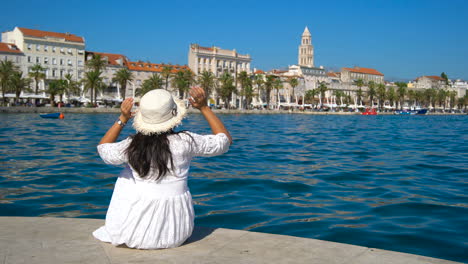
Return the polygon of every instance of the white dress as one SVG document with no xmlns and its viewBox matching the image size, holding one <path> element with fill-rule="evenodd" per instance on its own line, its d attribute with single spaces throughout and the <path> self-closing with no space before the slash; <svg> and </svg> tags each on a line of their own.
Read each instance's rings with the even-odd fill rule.
<svg viewBox="0 0 468 264">
<path fill-rule="evenodd" d="M 170 149 L 172 153 L 174 168 L 160 180 L 156 181 L 157 171 L 153 170 L 144 178 L 139 177 L 138 173 L 129 166 L 125 150 L 131 141 L 130 137 L 120 142 L 102 144 L 97 147 L 100 156 L 105 163 L 115 165 L 126 164 L 125 168 L 118 177 L 106 216 L 105 225 L 93 232 L 94 237 L 102 241 L 118 245 L 124 244 L 128 247 L 142 249 L 170 248 L 180 246 L 192 233 L 194 225 L 194 212 L 191 195 L 187 185 L 187 180 L 191 161 L 194 156 L 215 156 L 225 153 L 229 148 L 230 143 L 228 137 L 222 133 L 215 135 L 200 135 L 189 132 L 171 135 L 168 137 L 170 142 Z"/>
</svg>

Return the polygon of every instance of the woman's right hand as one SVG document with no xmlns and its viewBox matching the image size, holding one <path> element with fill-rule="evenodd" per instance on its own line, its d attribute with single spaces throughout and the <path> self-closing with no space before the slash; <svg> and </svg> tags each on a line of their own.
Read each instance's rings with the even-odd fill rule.
<svg viewBox="0 0 468 264">
<path fill-rule="evenodd" d="M 202 88 L 198 87 L 192 87 L 189 93 L 191 95 L 191 99 L 190 97 L 189 100 L 191 104 L 194 108 L 200 109 L 205 106 L 207 106 L 207 98 L 205 92 Z"/>
</svg>

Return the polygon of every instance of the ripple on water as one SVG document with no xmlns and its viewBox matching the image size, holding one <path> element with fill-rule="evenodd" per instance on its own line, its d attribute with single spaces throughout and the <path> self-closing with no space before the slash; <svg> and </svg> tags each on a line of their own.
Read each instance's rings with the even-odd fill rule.
<svg viewBox="0 0 468 264">
<path fill-rule="evenodd" d="M 219 115 L 233 135 L 234 144 L 228 153 L 218 157 L 193 159 L 189 182 L 195 207 L 197 225 L 232 228 L 322 239 L 467 262 L 468 229 L 466 225 L 468 215 L 467 148 L 468 128 L 465 116 L 424 116 L 420 117 L 380 116 L 373 118 L 358 116 L 260 115 Z M 105 165 L 97 156 L 96 145 L 102 135 L 115 119 L 115 114 L 68 114 L 65 120 L 39 119 L 37 114 L 0 114 L 0 134 L 5 135 L 0 141 L 0 215 L 104 218 L 116 177 L 122 168 Z M 201 115 L 190 115 L 181 128 L 200 133 L 210 133 Z M 131 126 L 127 126 L 122 134 L 133 133 Z"/>
</svg>

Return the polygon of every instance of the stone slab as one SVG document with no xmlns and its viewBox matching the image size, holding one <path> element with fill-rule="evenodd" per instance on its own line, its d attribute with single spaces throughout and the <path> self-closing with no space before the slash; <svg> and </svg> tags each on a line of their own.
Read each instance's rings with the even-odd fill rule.
<svg viewBox="0 0 468 264">
<path fill-rule="evenodd" d="M 208 264 L 213 263 L 221 263 L 225 264 L 234 263 L 289 263 L 364 264 L 396 264 L 400 263 L 417 264 L 427 263 L 432 264 L 457 263 L 450 261 L 415 255 L 320 240 L 220 228 L 196 227 L 192 236 L 185 244 L 177 248 L 160 250 L 144 250 L 130 249 L 123 246 L 115 247 L 110 244 L 101 242 L 92 237 L 92 231 L 104 224 L 104 220 L 71 218 L 21 217 L 0 217 L 0 264 L 79 263 L 118 264 L 131 263 L 181 263 L 185 264 L 196 263 Z"/>
</svg>

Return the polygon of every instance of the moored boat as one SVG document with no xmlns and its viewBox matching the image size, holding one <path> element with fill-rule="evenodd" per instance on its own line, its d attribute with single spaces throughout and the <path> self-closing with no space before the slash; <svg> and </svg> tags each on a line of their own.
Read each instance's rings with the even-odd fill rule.
<svg viewBox="0 0 468 264">
<path fill-rule="evenodd" d="M 367 108 L 366 111 L 361 113 L 363 115 L 377 115 L 377 112 L 375 108 L 369 109 L 371 108 Z"/>
<path fill-rule="evenodd" d="M 50 113 L 44 114 L 40 114 L 40 117 L 45 118 L 61 119 L 65 118 L 64 117 L 62 113 L 58 112 L 56 113 Z"/>
</svg>

